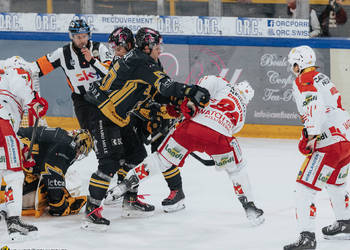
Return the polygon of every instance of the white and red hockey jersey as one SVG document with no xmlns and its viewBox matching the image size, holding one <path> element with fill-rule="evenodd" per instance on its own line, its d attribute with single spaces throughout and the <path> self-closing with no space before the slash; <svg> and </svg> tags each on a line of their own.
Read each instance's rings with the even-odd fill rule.
<svg viewBox="0 0 350 250">
<path fill-rule="evenodd" d="M 311 68 L 311 71 L 306 72 L 297 77 L 293 86 L 293 92 L 299 113 L 303 121 L 309 135 L 318 135 L 316 148 L 320 148 L 342 141 L 350 141 L 350 116 L 343 108 L 341 102 L 341 97 L 333 82 L 329 78 L 329 77 Z"/>
<path fill-rule="evenodd" d="M 23 69 L 10 67 L 5 70 L 0 69 L 2 71 L 0 75 L 0 118 L 7 120 L 9 120 L 15 132 L 17 132 L 22 118 L 23 111 L 26 107 L 26 105 L 30 104 L 34 97 L 32 86 L 32 81 L 29 73 Z"/>
<path fill-rule="evenodd" d="M 216 131 L 226 136 L 230 137 L 241 130 L 245 123 L 246 111 L 246 105 L 240 92 L 240 91 L 234 89 L 233 85 L 221 77 L 210 75 L 202 78 L 198 83 L 198 85 L 208 90 L 210 94 L 211 98 L 208 106 L 204 108 L 200 108 L 195 116 L 191 118 L 194 122 L 199 123 Z"/>
</svg>

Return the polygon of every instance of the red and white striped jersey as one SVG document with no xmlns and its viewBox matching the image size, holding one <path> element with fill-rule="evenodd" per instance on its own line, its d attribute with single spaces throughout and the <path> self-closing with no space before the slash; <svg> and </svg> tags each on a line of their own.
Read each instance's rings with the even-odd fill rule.
<svg viewBox="0 0 350 250">
<path fill-rule="evenodd" d="M 239 91 L 235 91 L 231 84 L 221 77 L 212 75 L 203 77 L 198 84 L 200 86 L 207 89 L 209 91 L 211 98 L 208 106 L 204 108 L 200 108 L 195 116 L 191 118 L 194 121 L 212 129 L 226 136 L 230 137 L 241 130 L 244 125 L 246 114 L 246 106 Z"/>
<path fill-rule="evenodd" d="M 32 80 L 29 73 L 23 69 L 15 68 L 8 68 L 0 73 L 0 118 L 7 120 L 9 120 L 15 132 L 17 132 L 22 118 L 23 111 L 29 103 L 33 100 L 34 96 L 32 85 Z"/>
<path fill-rule="evenodd" d="M 320 148 L 342 141 L 350 140 L 350 116 L 343 108 L 341 102 L 341 97 L 333 82 L 324 74 L 316 71 L 315 68 L 309 68 L 311 69 L 297 77 L 293 86 L 293 93 L 297 105 L 298 111 L 307 130 L 309 135 L 318 135 L 316 148 Z"/>
</svg>

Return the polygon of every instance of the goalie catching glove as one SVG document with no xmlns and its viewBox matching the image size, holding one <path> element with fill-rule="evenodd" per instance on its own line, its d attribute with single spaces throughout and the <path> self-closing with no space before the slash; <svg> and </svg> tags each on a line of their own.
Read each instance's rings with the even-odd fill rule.
<svg viewBox="0 0 350 250">
<path fill-rule="evenodd" d="M 34 91 L 34 98 L 30 104 L 28 104 L 29 108 L 29 112 L 31 112 L 37 119 L 44 116 L 46 113 L 48 109 L 48 103 L 44 98 L 39 96 L 38 92 Z"/>
</svg>

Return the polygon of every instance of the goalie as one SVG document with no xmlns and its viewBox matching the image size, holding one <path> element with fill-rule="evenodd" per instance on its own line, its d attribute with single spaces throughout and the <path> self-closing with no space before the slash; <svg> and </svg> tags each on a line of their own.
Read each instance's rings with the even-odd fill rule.
<svg viewBox="0 0 350 250">
<path fill-rule="evenodd" d="M 39 216 L 48 205 L 48 213 L 53 216 L 63 216 L 77 214 L 86 202 L 86 196 L 72 197 L 66 188 L 65 177 L 67 170 L 75 161 L 83 158 L 88 155 L 92 148 L 92 140 L 90 134 L 85 130 L 81 129 L 68 132 L 60 128 L 38 127 L 36 133 L 34 140 L 32 155 L 29 161 L 36 161 L 34 166 L 25 170 L 25 177 L 23 189 L 23 207 L 22 214 Z M 18 134 L 24 144 L 29 145 L 33 131 L 32 127 L 18 129 Z"/>
</svg>

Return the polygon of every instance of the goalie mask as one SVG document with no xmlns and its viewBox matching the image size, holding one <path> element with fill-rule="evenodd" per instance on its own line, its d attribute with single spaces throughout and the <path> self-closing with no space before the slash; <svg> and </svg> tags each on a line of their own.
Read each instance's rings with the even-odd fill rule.
<svg viewBox="0 0 350 250">
<path fill-rule="evenodd" d="M 76 145 L 75 148 L 77 153 L 77 157 L 76 160 L 80 160 L 86 157 L 92 149 L 93 144 L 91 135 L 90 134 L 87 130 L 83 129 L 78 129 L 70 132 L 70 134 L 73 138 L 74 141 Z"/>
</svg>

